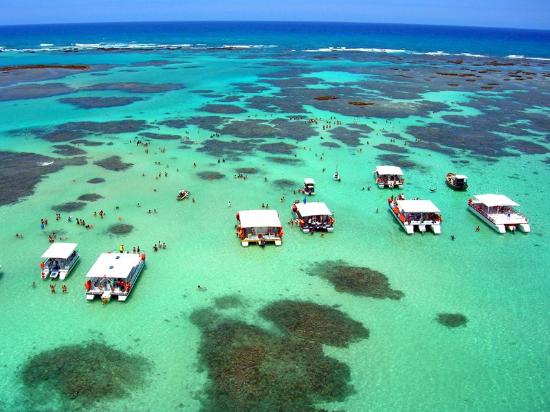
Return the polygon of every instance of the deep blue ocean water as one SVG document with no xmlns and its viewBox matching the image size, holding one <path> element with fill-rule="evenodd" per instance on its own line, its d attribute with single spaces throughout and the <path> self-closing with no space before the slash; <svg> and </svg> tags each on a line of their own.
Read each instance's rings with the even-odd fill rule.
<svg viewBox="0 0 550 412">
<path fill-rule="evenodd" d="M 550 31 L 462 27 L 386 24 L 255 22 L 170 22 L 156 23 L 145 23 L 60 24 L 56 25 L 9 26 L 0 27 L 0 49 L 33 49 L 53 47 L 63 47 L 81 44 L 93 45 L 132 44 L 179 45 L 202 45 L 213 47 L 228 45 L 275 45 L 280 49 L 315 49 L 333 47 L 398 50 L 423 53 L 443 52 L 453 54 L 468 53 L 502 57 L 511 55 L 550 59 Z"/>
</svg>

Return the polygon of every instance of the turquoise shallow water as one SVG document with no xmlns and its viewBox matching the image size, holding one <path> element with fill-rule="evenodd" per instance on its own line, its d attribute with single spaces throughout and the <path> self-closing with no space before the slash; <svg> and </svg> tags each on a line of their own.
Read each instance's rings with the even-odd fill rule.
<svg viewBox="0 0 550 412">
<path fill-rule="evenodd" d="M 179 140 L 152 140 L 148 154 L 132 141 L 138 133 L 86 134 L 85 138 L 104 143 L 100 146 L 77 145 L 86 152 L 87 165 L 66 167 L 41 179 L 31 195 L 0 207 L 1 321 L 0 410 L 46 410 L 82 408 L 77 401 L 26 386 L 20 376 L 28 359 L 43 351 L 96 339 L 120 351 L 140 354 L 153 364 L 144 384 L 127 396 L 86 406 L 93 410 L 198 410 L 204 407 L 208 374 L 198 355 L 202 332 L 189 319 L 194 310 L 212 307 L 216 298 L 236 294 L 244 304 L 217 312 L 275 331 L 275 327 L 257 314 L 263 306 L 279 299 L 304 300 L 334 306 L 370 329 L 370 337 L 343 348 L 324 346 L 325 354 L 349 365 L 354 392 L 341 401 L 318 405 L 330 410 L 457 410 L 541 411 L 548 409 L 548 292 L 550 261 L 545 246 L 548 242 L 548 128 L 532 120 L 522 135 L 506 138 L 529 140 L 543 147 L 535 153 L 515 151 L 513 156 L 489 156 L 460 146 L 454 154 L 412 146 L 419 134 L 408 127 L 421 126 L 430 134 L 435 126 L 452 123 L 443 116 L 462 114 L 466 125 L 476 117 L 500 116 L 505 109 L 521 119 L 527 107 L 542 112 L 548 98 L 532 94 L 533 101 L 507 99 L 506 89 L 474 90 L 464 81 L 459 87 L 440 82 L 412 91 L 429 69 L 450 70 L 444 57 L 398 62 L 385 56 L 340 55 L 329 60 L 301 54 L 292 58 L 256 52 L 152 52 L 44 55 L 45 63 L 113 64 L 99 73 L 85 72 L 41 83 L 61 82 L 75 89 L 106 82 L 184 83 L 186 89 L 150 94 L 129 93 L 145 100 L 115 108 L 81 109 L 57 101 L 64 96 L 0 101 L 0 151 L 31 152 L 61 159 L 35 129 L 76 121 L 145 120 L 156 134 L 173 134 L 193 140 L 188 146 Z M 264 201 L 279 211 L 283 223 L 290 219 L 290 204 L 298 196 L 273 184 L 278 179 L 291 179 L 299 186 L 304 176 L 317 179 L 317 197 L 335 211 L 335 233 L 310 237 L 286 225 L 283 247 L 241 248 L 234 234 L 234 214 L 241 209 L 258 208 Z M 404 192 L 411 197 L 429 198 L 443 211 L 443 235 L 405 235 L 386 210 L 387 190 L 361 190 L 372 184 L 372 171 L 388 151 L 374 146 L 391 143 L 406 151 L 392 160 L 415 162 L 404 166 L 407 182 Z M 262 136 L 263 143 L 283 142 L 297 146 L 280 155 L 263 152 L 256 139 L 222 133 L 221 141 L 237 141 L 254 148 L 218 155 L 201 151 L 215 131 L 216 118 L 175 130 L 158 121 L 221 115 L 228 122 L 256 119 L 271 120 L 299 115 L 318 120 L 307 140 Z M 101 252 L 117 250 L 119 245 L 139 245 L 148 253 L 147 266 L 127 303 L 86 303 L 83 288 L 84 275 Z M 325 279 L 307 274 L 314 263 L 338 260 L 384 272 L 393 287 L 406 294 L 402 300 L 380 300 L 337 292 Z M 518 201 L 531 223 L 532 233 L 498 235 L 465 210 L 468 195 L 488 192 L 504 193 Z M 39 276 L 39 258 L 49 243 L 39 224 L 42 216 L 49 219 L 48 231 L 59 231 L 62 237 L 78 243 L 82 261 L 66 281 L 69 293 L 52 295 Z M 362 96 L 388 108 L 390 115 L 362 115 L 319 105 L 302 91 L 302 79 L 312 77 L 320 81 L 304 88 L 350 100 L 341 86 L 378 92 Z M 266 86 L 261 96 L 287 95 L 283 99 L 304 105 L 304 113 L 267 110 L 250 104 L 253 94 L 237 89 L 236 83 Z M 331 117 L 349 131 L 358 124 L 371 127 L 360 135 L 357 145 L 343 143 L 322 128 Z M 98 193 L 104 197 L 56 220 L 50 206 L 73 201 L 84 193 Z M 450 169 L 470 175 L 470 193 L 451 192 L 442 180 Z M 244 113 L 214 114 L 198 110 L 231 94 L 241 100 L 224 104 L 245 108 Z M 439 312 L 464 313 L 469 320 L 466 326 L 450 330 L 433 320 Z M 125 171 L 105 170 L 92 162 L 115 154 L 134 165 Z M 540 77 L 526 84 L 517 81 L 506 88 L 534 93 L 531 86 L 538 81 L 542 95 L 549 80 Z M 106 228 L 118 222 L 134 225 L 134 230 L 126 236 L 109 235 Z M 127 95 L 119 91 L 76 91 L 70 97 Z M 38 63 L 39 58 L 3 55 L 5 64 Z M 188 188 L 197 202 L 175 202 L 175 195 L 180 188 Z M 232 177 L 240 166 L 259 169 L 245 181 Z M 66 221 L 67 215 L 83 218 L 95 226 L 90 231 Z M 394 77 L 393 68 L 407 64 L 417 77 Z M 211 170 L 226 175 L 220 180 L 203 181 L 196 173 Z M 414 102 L 443 103 L 438 110 L 417 111 Z M 265 75 L 287 69 L 282 77 L 294 84 L 278 83 Z M 473 122 L 472 139 L 491 131 Z M 135 61 L 169 60 L 156 66 L 134 66 Z M 167 243 L 167 249 L 154 253 L 151 245 L 160 240 Z M 299 160 L 296 164 L 274 163 L 272 156 Z M 340 184 L 332 181 L 331 174 L 337 166 L 344 180 Z M 86 180 L 101 176 L 107 182 L 93 185 Z M 92 214 L 102 208 L 107 214 L 103 220 Z M 261 126 L 247 125 L 242 135 Z M 340 147 L 321 146 L 328 141 L 339 143 Z M 397 89 L 410 95 L 389 96 Z M 528 69 L 543 73 L 547 65 Z M 482 97 L 500 110 L 492 111 Z M 390 83 L 390 89 L 378 89 L 382 83 Z M 461 67 L 475 67 L 476 59 Z M 511 120 L 503 117 L 491 125 Z M 208 290 L 197 291 L 198 283 Z"/>
</svg>

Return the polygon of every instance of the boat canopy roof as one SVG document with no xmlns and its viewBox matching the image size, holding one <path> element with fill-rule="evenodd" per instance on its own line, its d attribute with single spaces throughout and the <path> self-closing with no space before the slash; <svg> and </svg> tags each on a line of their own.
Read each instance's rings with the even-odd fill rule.
<svg viewBox="0 0 550 412">
<path fill-rule="evenodd" d="M 61 259 L 67 259 L 73 253 L 77 246 L 77 243 L 59 243 L 57 242 L 50 245 L 50 247 L 46 250 L 42 256 L 42 258 L 49 259 L 49 258 L 56 259 L 54 258 Z"/>
<path fill-rule="evenodd" d="M 429 200 L 398 200 L 397 203 L 398 207 L 405 213 L 440 213 L 440 211 L 434 204 L 434 203 Z"/>
<path fill-rule="evenodd" d="M 278 214 L 276 210 L 244 210 L 239 212 L 240 227 L 244 228 L 265 227 L 282 227 Z"/>
<path fill-rule="evenodd" d="M 304 184 L 307 185 L 312 184 L 310 185 L 315 185 L 315 180 L 312 178 L 305 178 L 304 180 Z"/>
<path fill-rule="evenodd" d="M 141 258 L 139 254 L 109 253 L 102 253 L 86 275 L 86 278 L 102 278 L 104 277 L 114 279 L 127 278 L 133 268 L 137 266 L 140 262 Z"/>
<path fill-rule="evenodd" d="M 402 169 L 400 167 L 394 166 L 377 166 L 375 171 L 380 175 L 403 175 Z"/>
<path fill-rule="evenodd" d="M 309 202 L 307 203 L 297 203 L 296 206 L 297 210 L 302 217 L 317 216 L 330 216 L 333 214 L 326 205 L 325 203 L 321 202 Z"/>
<path fill-rule="evenodd" d="M 515 207 L 520 205 L 504 195 L 490 194 L 483 194 L 481 195 L 476 195 L 474 198 L 479 202 L 487 206 L 487 207 L 504 206 Z"/>
<path fill-rule="evenodd" d="M 460 174 L 456 174 L 455 177 L 457 179 L 463 180 L 467 180 L 469 178 L 465 175 Z"/>
</svg>

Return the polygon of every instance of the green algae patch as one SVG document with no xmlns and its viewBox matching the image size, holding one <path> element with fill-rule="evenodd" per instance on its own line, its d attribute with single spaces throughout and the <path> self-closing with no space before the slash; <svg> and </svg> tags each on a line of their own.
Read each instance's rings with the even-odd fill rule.
<svg viewBox="0 0 550 412">
<path fill-rule="evenodd" d="M 436 319 L 438 323 L 449 328 L 454 328 L 464 326 L 466 326 L 468 320 L 466 316 L 462 314 L 458 313 L 438 313 Z"/>
<path fill-rule="evenodd" d="M 99 401 L 115 400 L 129 396 L 134 391 L 144 385 L 146 376 L 151 367 L 150 362 L 142 356 L 115 349 L 103 343 L 93 341 L 81 344 L 68 345 L 41 352 L 31 357 L 23 366 L 21 372 L 21 379 L 27 389 L 32 392 L 41 391 L 59 394 L 62 401 L 71 401 L 79 403 L 83 407 Z"/>
<path fill-rule="evenodd" d="M 370 337 L 369 332 L 361 323 L 354 320 L 344 313 L 332 307 L 311 302 L 286 300 L 272 303 L 261 310 L 260 314 L 266 319 L 271 321 L 286 333 L 312 341 L 333 346 L 347 347 L 349 343 Z"/>
<path fill-rule="evenodd" d="M 335 261 L 327 261 L 315 264 L 308 271 L 309 274 L 321 277 L 329 281 L 334 287 L 336 291 L 360 296 L 364 296 L 379 299 L 387 299 L 398 300 L 405 296 L 402 291 L 392 289 L 388 279 L 384 274 L 375 270 L 366 267 L 352 266 L 341 260 Z"/>
<path fill-rule="evenodd" d="M 292 336 L 277 336 L 259 327 L 235 320 L 223 319 L 208 323 L 209 316 L 202 312 L 200 316 L 192 316 L 203 333 L 199 351 L 200 362 L 207 368 L 209 378 L 202 402 L 204 410 L 237 410 L 241 411 L 262 410 L 314 411 L 316 403 L 342 401 L 354 391 L 350 383 L 350 370 L 347 365 L 325 355 L 321 344 Z"/>
</svg>

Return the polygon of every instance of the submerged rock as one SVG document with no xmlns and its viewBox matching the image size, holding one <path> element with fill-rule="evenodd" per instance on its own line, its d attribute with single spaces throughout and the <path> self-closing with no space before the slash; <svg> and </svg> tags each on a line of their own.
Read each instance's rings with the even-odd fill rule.
<svg viewBox="0 0 550 412">
<path fill-rule="evenodd" d="M 127 163 L 123 162 L 119 156 L 111 156 L 93 163 L 108 170 L 117 171 L 122 171 L 127 169 L 134 165 L 131 163 Z"/>
<path fill-rule="evenodd" d="M 203 180 L 219 180 L 225 178 L 225 175 L 219 172 L 213 171 L 204 171 L 202 172 L 198 172 L 197 175 Z"/>
<path fill-rule="evenodd" d="M 104 183 L 106 180 L 103 178 L 102 178 L 96 177 L 98 178 L 93 178 L 88 180 L 87 183 L 93 184 L 97 184 Z"/>
<path fill-rule="evenodd" d="M 115 349 L 111 346 L 98 342 L 92 341 L 87 343 L 62 346 L 41 352 L 30 358 L 22 367 L 21 376 L 22 382 L 28 390 L 34 392 L 57 393 L 63 402 L 77 402 L 82 405 L 77 408 L 88 408 L 91 404 L 107 400 L 116 400 L 126 397 L 144 385 L 146 376 L 151 367 L 150 362 L 142 356 Z"/>
<path fill-rule="evenodd" d="M 389 299 L 398 300 L 405 296 L 402 291 L 392 289 L 388 279 L 385 275 L 375 270 L 365 267 L 352 266 L 340 260 L 335 261 L 327 261 L 314 264 L 308 271 L 309 274 L 321 277 L 329 281 L 334 287 L 336 291 L 361 296 L 365 296 L 378 299 Z"/>
<path fill-rule="evenodd" d="M 344 313 L 332 307 L 304 301 L 283 300 L 272 303 L 261 310 L 260 314 L 266 319 L 271 321 L 286 333 L 312 341 L 333 346 L 346 347 L 352 342 L 370 337 L 369 332 L 361 323 L 350 318 Z"/>
<path fill-rule="evenodd" d="M 84 201 L 93 202 L 103 198 L 103 196 L 95 193 L 91 193 L 87 194 L 84 194 L 78 197 L 79 202 L 80 201 Z"/>
<path fill-rule="evenodd" d="M 134 227 L 133 225 L 127 224 L 117 223 L 119 224 L 114 224 L 110 226 L 109 225 L 108 232 L 115 235 L 123 235 L 128 234 L 133 231 Z"/>
<path fill-rule="evenodd" d="M 454 328 L 462 326 L 465 326 L 468 321 L 467 317 L 465 315 L 458 313 L 438 313 L 436 319 L 440 324 L 445 326 L 449 328 Z"/>
<path fill-rule="evenodd" d="M 73 202 L 67 202 L 65 203 L 52 206 L 52 210 L 53 210 L 57 212 L 72 212 L 82 210 L 86 205 L 86 203 L 77 201 Z"/>
</svg>

